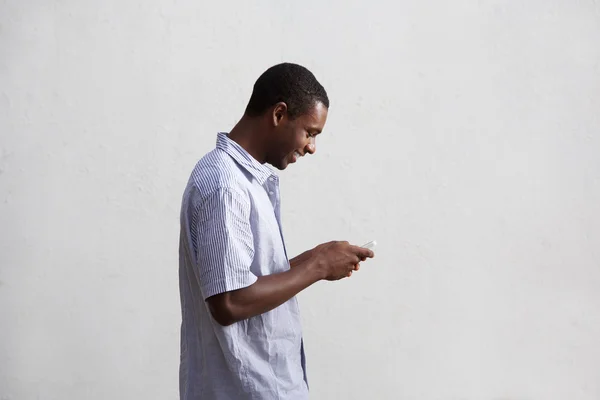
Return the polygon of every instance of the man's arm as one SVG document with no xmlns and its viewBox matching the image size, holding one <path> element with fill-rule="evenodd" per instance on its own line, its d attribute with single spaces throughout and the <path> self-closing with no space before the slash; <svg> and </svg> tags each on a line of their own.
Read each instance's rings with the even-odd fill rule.
<svg viewBox="0 0 600 400">
<path fill-rule="evenodd" d="M 259 277 L 257 281 L 248 287 L 211 296 L 207 300 L 213 318 L 220 324 L 224 326 L 267 312 L 277 307 L 290 299 L 301 291 L 320 280 L 337 280 L 351 275 L 352 271 L 358 269 L 359 262 L 373 256 L 373 251 L 352 245 L 345 242 L 330 242 L 319 246 L 302 254 L 290 261 L 294 268 L 285 272 Z"/>
<path fill-rule="evenodd" d="M 290 268 L 295 268 L 295 267 L 303 264 L 310 256 L 310 251 L 304 251 L 306 252 L 300 254 L 294 258 L 290 259 Z"/>
<path fill-rule="evenodd" d="M 203 205 L 197 212 L 196 241 L 197 255 L 196 276 L 213 317 L 220 325 L 228 325 L 272 310 L 290 299 L 304 289 L 321 279 L 335 280 L 350 276 L 353 270 L 358 269 L 358 263 L 374 255 L 370 250 L 352 245 L 346 242 L 335 242 L 325 243 L 303 253 L 290 262 L 295 267 L 286 272 L 258 277 L 253 274 L 250 269 L 254 255 L 252 228 L 250 224 L 250 203 L 244 193 L 232 188 L 219 188 L 204 199 Z"/>
<path fill-rule="evenodd" d="M 307 260 L 293 269 L 280 273 L 259 277 L 255 283 L 245 288 L 216 295 L 207 299 L 210 311 L 216 321 L 221 325 L 226 326 L 234 323 L 269 311 L 284 303 L 297 294 L 322 278 L 322 274 L 315 262 Z"/>
</svg>

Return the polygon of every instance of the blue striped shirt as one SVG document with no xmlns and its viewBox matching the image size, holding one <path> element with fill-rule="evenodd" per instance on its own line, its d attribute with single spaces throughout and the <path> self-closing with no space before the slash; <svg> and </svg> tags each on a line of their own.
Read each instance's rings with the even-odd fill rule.
<svg viewBox="0 0 600 400">
<path fill-rule="evenodd" d="M 181 218 L 179 275 L 182 313 L 180 367 L 180 399 L 185 400 L 210 399 L 308 399 L 308 389 L 299 310 L 295 297 L 269 312 L 223 327 L 213 319 L 205 301 L 209 296 L 246 287 L 255 283 L 258 277 L 285 271 L 290 268 L 281 229 L 279 180 L 270 168 L 258 162 L 224 133 L 218 133 L 216 148 L 204 156 L 194 168 L 183 196 Z"/>
</svg>

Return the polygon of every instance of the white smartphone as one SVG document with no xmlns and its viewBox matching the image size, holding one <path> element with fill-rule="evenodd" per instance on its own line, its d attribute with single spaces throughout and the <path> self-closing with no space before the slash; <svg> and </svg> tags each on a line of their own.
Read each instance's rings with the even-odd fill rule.
<svg viewBox="0 0 600 400">
<path fill-rule="evenodd" d="M 376 246 L 377 242 L 374 240 L 373 240 L 361 246 L 361 247 L 369 249 L 371 249 L 371 250 Z"/>
</svg>

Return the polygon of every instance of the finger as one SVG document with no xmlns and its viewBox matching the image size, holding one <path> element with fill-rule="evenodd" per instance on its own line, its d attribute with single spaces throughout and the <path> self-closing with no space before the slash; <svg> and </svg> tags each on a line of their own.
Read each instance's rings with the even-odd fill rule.
<svg viewBox="0 0 600 400">
<path fill-rule="evenodd" d="M 357 264 L 354 266 L 354 270 L 357 271 L 360 269 L 360 264 Z"/>
<path fill-rule="evenodd" d="M 352 273 L 352 271 L 350 271 L 349 273 L 348 271 L 347 277 L 351 277 Z"/>
<path fill-rule="evenodd" d="M 360 257 L 368 258 L 372 258 L 374 257 L 374 253 L 372 250 L 357 246 L 353 246 L 354 251 L 357 256 Z"/>
</svg>

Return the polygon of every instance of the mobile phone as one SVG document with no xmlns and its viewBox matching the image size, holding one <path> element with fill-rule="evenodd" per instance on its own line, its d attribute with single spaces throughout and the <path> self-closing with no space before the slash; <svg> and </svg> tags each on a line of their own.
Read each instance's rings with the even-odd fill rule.
<svg viewBox="0 0 600 400">
<path fill-rule="evenodd" d="M 374 240 L 373 240 L 361 246 L 361 247 L 369 249 L 371 249 L 371 250 L 376 246 L 377 242 Z"/>
</svg>

